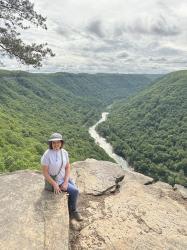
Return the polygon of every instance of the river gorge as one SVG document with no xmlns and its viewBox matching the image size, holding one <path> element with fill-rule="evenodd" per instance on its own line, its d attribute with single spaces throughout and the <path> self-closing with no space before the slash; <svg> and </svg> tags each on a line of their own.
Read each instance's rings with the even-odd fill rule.
<svg viewBox="0 0 187 250">
<path fill-rule="evenodd" d="M 114 153 L 114 151 L 112 145 L 106 141 L 106 139 L 100 136 L 96 130 L 97 125 L 105 121 L 106 121 L 107 117 L 109 113 L 107 112 L 103 112 L 101 116 L 101 119 L 94 124 L 94 125 L 89 128 L 89 133 L 92 138 L 94 138 L 96 144 L 98 145 L 105 150 L 105 151 L 110 157 L 114 159 L 116 163 L 117 163 L 125 170 L 133 171 L 133 169 L 129 166 L 127 161 L 125 159 L 118 155 Z"/>
</svg>

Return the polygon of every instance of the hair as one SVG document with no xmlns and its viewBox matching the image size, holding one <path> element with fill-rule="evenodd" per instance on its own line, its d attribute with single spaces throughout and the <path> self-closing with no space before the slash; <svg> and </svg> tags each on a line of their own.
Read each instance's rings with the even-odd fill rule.
<svg viewBox="0 0 187 250">
<path fill-rule="evenodd" d="M 49 146 L 49 149 L 53 149 L 52 145 L 52 141 L 50 141 L 48 142 Z M 64 143 L 64 141 L 63 140 L 59 140 L 61 141 L 61 147 L 59 148 L 62 148 Z"/>
</svg>

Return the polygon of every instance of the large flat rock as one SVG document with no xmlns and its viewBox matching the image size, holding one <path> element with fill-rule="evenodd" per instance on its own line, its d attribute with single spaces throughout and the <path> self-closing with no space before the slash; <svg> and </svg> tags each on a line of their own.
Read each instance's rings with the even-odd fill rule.
<svg viewBox="0 0 187 250">
<path fill-rule="evenodd" d="M 52 193 L 44 190 L 44 183 L 43 176 L 38 172 L 26 170 L 27 171 L 18 171 L 8 174 L 4 174 L 0 175 L 0 220 L 0 249 L 3 250 L 23 249 L 28 250 L 59 250 L 67 250 L 69 245 L 69 219 L 67 203 L 67 197 L 65 193 L 59 195 L 55 195 Z"/>
<path fill-rule="evenodd" d="M 0 197 L 1 201 L 0 206 L 0 249 L 5 250 L 23 249 L 27 250 L 63 250 L 67 249 L 76 250 L 100 250 L 111 250 L 115 249 L 120 250 L 153 250 L 179 250 L 187 250 L 187 201 L 184 196 L 184 188 L 182 195 L 177 188 L 173 189 L 170 185 L 162 182 L 154 182 L 151 178 L 138 173 L 122 170 L 119 165 L 105 161 L 99 161 L 92 159 L 88 159 L 85 161 L 75 162 L 72 166 L 72 177 L 80 190 L 79 209 L 83 216 L 84 220 L 76 225 L 75 222 L 70 231 L 70 239 L 71 247 L 69 244 L 69 220 L 67 202 L 67 197 L 65 193 L 58 195 L 43 190 L 44 185 L 43 176 L 38 172 L 26 170 L 0 175 L 0 186 L 1 190 Z"/>
<path fill-rule="evenodd" d="M 83 162 L 74 163 L 73 167 L 74 175 L 81 188 L 82 192 L 80 207 L 85 219 L 81 224 L 81 228 L 80 233 L 71 237 L 72 250 L 86 249 L 95 250 L 103 249 L 106 250 L 135 250 L 177 250 L 187 250 L 187 205 L 186 201 L 179 192 L 173 190 L 171 186 L 162 182 L 152 183 L 150 178 L 135 172 L 123 171 L 117 164 L 89 159 Z M 93 191 L 91 196 L 88 192 L 95 189 L 100 192 L 114 185 L 116 178 L 122 175 L 125 175 L 124 179 L 119 183 L 120 187 L 116 192 L 105 193 L 101 196 L 96 196 Z M 148 181 L 150 185 L 145 185 Z"/>
<path fill-rule="evenodd" d="M 76 162 L 72 164 L 72 175 L 76 182 L 79 187 L 81 193 L 85 193 L 89 194 L 98 195 L 107 189 L 115 185 L 115 183 L 116 179 L 124 175 L 124 171 L 116 164 L 111 162 L 106 161 L 98 161 L 94 159 L 86 159 L 88 160 Z"/>
</svg>

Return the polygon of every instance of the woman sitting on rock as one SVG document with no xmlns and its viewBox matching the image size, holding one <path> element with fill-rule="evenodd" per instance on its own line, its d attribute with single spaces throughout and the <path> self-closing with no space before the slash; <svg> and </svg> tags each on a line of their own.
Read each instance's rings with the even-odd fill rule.
<svg viewBox="0 0 187 250">
<path fill-rule="evenodd" d="M 51 191 L 54 191 L 55 194 L 59 194 L 63 191 L 67 192 L 69 194 L 68 201 L 68 205 L 70 217 L 80 221 L 82 220 L 81 216 L 77 210 L 77 202 L 79 194 L 79 191 L 75 184 L 70 177 L 70 165 L 69 160 L 68 153 L 64 148 L 63 150 L 64 140 L 62 139 L 62 135 L 58 133 L 53 133 L 48 141 L 49 143 L 49 149 L 45 151 L 41 159 L 42 171 L 45 178 L 45 188 Z"/>
</svg>

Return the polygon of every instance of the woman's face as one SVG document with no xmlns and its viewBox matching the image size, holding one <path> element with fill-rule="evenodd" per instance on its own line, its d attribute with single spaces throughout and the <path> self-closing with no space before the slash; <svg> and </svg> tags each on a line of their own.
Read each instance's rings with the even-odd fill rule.
<svg viewBox="0 0 187 250">
<path fill-rule="evenodd" d="M 62 144 L 62 142 L 60 141 L 52 141 L 52 146 L 53 150 L 59 150 L 61 148 Z"/>
</svg>

